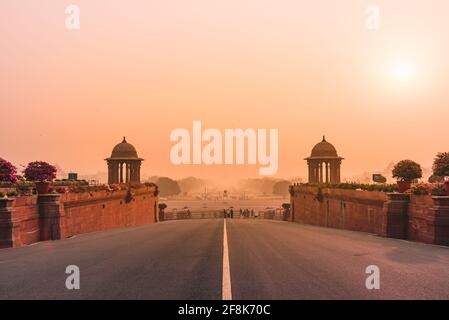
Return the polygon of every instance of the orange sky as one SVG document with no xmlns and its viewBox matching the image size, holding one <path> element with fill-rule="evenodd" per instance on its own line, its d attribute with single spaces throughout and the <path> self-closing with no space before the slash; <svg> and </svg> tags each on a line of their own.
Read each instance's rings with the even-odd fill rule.
<svg viewBox="0 0 449 320">
<path fill-rule="evenodd" d="M 447 88 L 449 77 L 449 2 L 445 0 L 395 0 L 233 1 L 194 0 L 140 1 L 122 1 L 0 0 L 0 106 L 1 110 L 0 155 L 18 165 L 34 160 L 44 160 L 58 164 L 66 170 L 88 173 L 107 170 L 104 160 L 123 135 L 138 149 L 139 155 L 146 159 L 143 168 L 144 175 L 166 175 L 179 178 L 192 175 L 212 178 L 257 176 L 259 165 L 248 166 L 173 166 L 169 158 L 171 129 L 180 128 L 191 129 L 192 120 L 201 120 L 205 128 L 279 128 L 279 177 L 306 176 L 306 165 L 303 159 L 324 134 L 344 158 L 343 177 L 367 171 L 383 170 L 389 162 L 409 158 L 429 167 L 436 152 L 448 151 L 447 124 L 449 117 L 449 97 Z M 81 30 L 70 31 L 65 28 L 65 7 L 71 3 L 79 5 L 81 12 Z M 365 27 L 367 4 L 377 4 L 381 11 L 381 30 L 372 32 Z M 410 79 L 401 80 L 391 77 L 391 67 L 405 62 L 414 70 Z"/>
</svg>

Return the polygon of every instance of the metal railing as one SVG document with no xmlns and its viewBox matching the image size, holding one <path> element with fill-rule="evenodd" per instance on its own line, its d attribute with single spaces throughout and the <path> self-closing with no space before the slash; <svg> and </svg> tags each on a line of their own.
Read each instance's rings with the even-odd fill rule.
<svg viewBox="0 0 449 320">
<path fill-rule="evenodd" d="M 223 210 L 215 210 L 193 211 L 183 211 L 172 211 L 164 212 L 161 217 L 163 221 L 175 220 L 196 219 L 223 219 L 225 215 Z M 281 220 L 285 220 L 289 218 L 284 215 L 283 211 L 275 209 L 277 210 L 270 210 L 266 211 L 262 210 L 257 212 L 253 212 L 253 215 L 243 216 L 245 215 L 240 215 L 239 211 L 234 212 L 233 217 L 235 219 L 260 219 Z"/>
<path fill-rule="evenodd" d="M 224 218 L 224 214 L 223 211 L 213 210 L 209 211 L 194 211 L 190 212 L 184 211 L 164 212 L 163 217 L 163 221 L 174 220 L 195 219 L 207 219 L 220 218 Z"/>
</svg>

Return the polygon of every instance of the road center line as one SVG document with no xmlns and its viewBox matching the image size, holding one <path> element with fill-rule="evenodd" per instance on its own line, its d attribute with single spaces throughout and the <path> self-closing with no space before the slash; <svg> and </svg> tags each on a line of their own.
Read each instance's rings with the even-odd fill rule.
<svg viewBox="0 0 449 320">
<path fill-rule="evenodd" d="M 228 248 L 227 232 L 226 223 L 226 219 L 224 219 L 223 240 L 223 266 L 222 289 L 222 300 L 232 300 L 231 280 L 230 273 L 229 255 Z"/>
</svg>

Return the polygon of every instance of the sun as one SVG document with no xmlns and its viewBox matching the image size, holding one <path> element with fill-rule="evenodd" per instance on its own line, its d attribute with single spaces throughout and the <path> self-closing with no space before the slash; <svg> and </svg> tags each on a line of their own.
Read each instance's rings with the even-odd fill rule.
<svg viewBox="0 0 449 320">
<path fill-rule="evenodd" d="M 401 81 L 407 81 L 411 79 L 413 77 L 414 73 L 414 69 L 410 62 L 401 61 L 399 62 L 395 62 L 391 67 L 391 71 L 390 69 L 391 76 L 394 80 Z"/>
</svg>

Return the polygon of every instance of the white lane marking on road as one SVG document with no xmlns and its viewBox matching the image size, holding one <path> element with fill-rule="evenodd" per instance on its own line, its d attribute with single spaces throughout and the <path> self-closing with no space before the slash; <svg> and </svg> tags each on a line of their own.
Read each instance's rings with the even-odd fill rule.
<svg viewBox="0 0 449 320">
<path fill-rule="evenodd" d="M 227 232 L 226 225 L 226 219 L 224 219 L 223 240 L 223 266 L 222 289 L 222 300 L 232 300 L 231 280 L 230 273 L 229 255 L 228 248 Z"/>
</svg>

